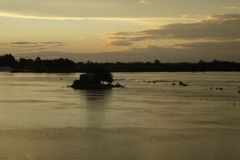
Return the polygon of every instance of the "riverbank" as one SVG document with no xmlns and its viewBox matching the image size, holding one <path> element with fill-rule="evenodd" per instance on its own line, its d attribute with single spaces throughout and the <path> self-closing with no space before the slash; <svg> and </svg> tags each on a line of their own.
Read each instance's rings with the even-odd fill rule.
<svg viewBox="0 0 240 160">
<path fill-rule="evenodd" d="M 11 55 L 6 55 L 0 56 L 0 67 L 6 67 L 10 68 L 14 72 L 20 72 L 43 73 L 69 73 L 84 72 L 88 72 L 90 68 L 95 67 L 103 67 L 103 66 L 107 68 L 109 72 L 205 72 L 210 71 L 214 72 L 219 71 L 240 71 L 240 62 L 219 61 L 217 60 L 206 62 L 202 60 L 198 62 L 193 63 L 193 62 L 166 63 L 158 61 L 160 60 L 155 60 L 152 62 L 127 62 L 105 63 L 98 63 L 87 61 L 89 62 L 74 62 L 73 60 L 61 58 L 48 60 L 49 59 L 42 59 L 39 57 L 35 59 L 24 59 L 26 58 L 15 59 L 13 55 L 9 54 Z"/>
</svg>

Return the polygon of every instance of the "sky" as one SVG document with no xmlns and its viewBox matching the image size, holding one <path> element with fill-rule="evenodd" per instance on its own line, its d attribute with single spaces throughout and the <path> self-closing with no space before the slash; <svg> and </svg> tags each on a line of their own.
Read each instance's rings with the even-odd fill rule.
<svg viewBox="0 0 240 160">
<path fill-rule="evenodd" d="M 64 0 L 0 0 L 0 54 L 11 53 L 17 57 L 34 58 L 38 56 L 45 58 L 60 58 L 58 57 L 70 58 L 76 61 L 85 61 L 89 60 L 102 62 L 131 61 L 154 61 L 156 58 L 163 62 L 180 62 L 185 61 L 192 62 L 196 62 L 202 59 L 208 61 L 214 60 L 214 59 L 240 62 L 240 0 L 234 0 L 158 0 Z"/>
</svg>

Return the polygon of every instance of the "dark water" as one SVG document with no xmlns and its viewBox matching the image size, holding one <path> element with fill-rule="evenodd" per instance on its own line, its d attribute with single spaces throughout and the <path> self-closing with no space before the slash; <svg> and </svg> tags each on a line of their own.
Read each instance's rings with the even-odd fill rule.
<svg viewBox="0 0 240 160">
<path fill-rule="evenodd" d="M 115 89 L 107 91 L 78 91 L 65 87 L 80 75 L 76 74 L 25 74 L 0 73 L 0 160 L 4 159 L 15 160 L 36 159 L 62 160 L 94 159 L 111 160 L 119 159 L 160 160 L 195 159 L 223 160 L 240 159 L 240 93 L 240 73 L 223 73 L 114 73 L 114 79 L 127 87 L 122 89 Z M 188 84 L 185 88 L 178 85 L 178 80 Z"/>
</svg>

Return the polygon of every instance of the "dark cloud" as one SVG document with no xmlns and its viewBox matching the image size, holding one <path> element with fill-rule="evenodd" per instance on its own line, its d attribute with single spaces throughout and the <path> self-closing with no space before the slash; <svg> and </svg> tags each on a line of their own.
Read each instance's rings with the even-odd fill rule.
<svg viewBox="0 0 240 160">
<path fill-rule="evenodd" d="M 198 57 L 206 59 L 219 59 L 236 61 L 240 61 L 240 55 L 239 57 L 240 49 L 240 41 L 223 41 L 219 42 L 198 42 L 185 44 L 181 44 L 178 46 L 185 47 L 186 49 L 186 50 L 189 54 L 196 56 L 194 57 Z"/>
<path fill-rule="evenodd" d="M 150 46 L 146 48 L 136 48 L 131 50 L 132 53 L 140 53 L 151 56 L 155 56 L 157 58 L 162 60 L 163 61 L 172 62 L 185 61 L 189 62 L 194 61 L 199 61 L 200 59 L 209 60 L 220 59 L 218 60 L 235 61 L 240 62 L 240 55 L 239 57 L 240 49 L 240 41 L 224 41 L 220 42 L 198 42 L 182 44 L 175 45 L 179 48 L 168 48 L 156 46 Z"/>
<path fill-rule="evenodd" d="M 59 45 L 63 45 L 63 42 L 54 42 L 51 41 L 47 42 L 40 42 L 38 43 L 46 44 Z"/>
<path fill-rule="evenodd" d="M 120 46 L 128 46 L 133 44 L 133 42 L 125 41 L 115 41 L 111 42 L 111 45 Z"/>
<path fill-rule="evenodd" d="M 216 14 L 209 17 L 211 19 L 220 20 L 218 21 L 227 20 L 239 20 L 240 19 L 240 15 L 238 14 L 226 14 L 218 15 Z"/>
<path fill-rule="evenodd" d="M 121 44 L 126 44 L 131 45 L 137 42 L 141 41 L 150 40 L 169 39 L 190 40 L 216 40 L 220 41 L 231 40 L 236 40 L 240 39 L 240 14 L 227 14 L 225 15 L 215 15 L 211 16 L 207 19 L 199 22 L 194 23 L 178 24 L 171 24 L 160 27 L 160 28 L 141 31 L 131 32 L 119 32 L 110 36 L 109 38 L 112 42 L 112 45 Z"/>
<path fill-rule="evenodd" d="M 29 45 L 38 44 L 34 42 L 13 42 L 11 43 L 7 43 L 5 44 L 18 45 Z"/>
<path fill-rule="evenodd" d="M 183 47 L 187 49 L 192 49 L 204 51 L 209 51 L 210 48 L 212 50 L 210 51 L 226 53 L 226 51 L 228 52 L 235 53 L 239 53 L 240 49 L 240 40 L 235 41 L 229 40 L 231 41 L 223 41 L 219 42 L 215 41 L 211 42 L 198 42 L 182 44 L 175 45 L 178 46 Z"/>
<path fill-rule="evenodd" d="M 46 45 L 12 45 L 14 46 L 10 46 L 12 47 L 25 48 L 33 48 L 44 47 Z"/>
<path fill-rule="evenodd" d="M 50 42 L 32 42 L 20 41 L 22 42 L 18 42 L 4 43 L 0 44 L 2 45 L 6 45 L 12 47 L 27 48 L 39 48 L 39 47 L 43 48 L 47 48 L 56 47 L 62 46 L 65 44 L 62 42 L 54 42 L 48 41 Z"/>
</svg>

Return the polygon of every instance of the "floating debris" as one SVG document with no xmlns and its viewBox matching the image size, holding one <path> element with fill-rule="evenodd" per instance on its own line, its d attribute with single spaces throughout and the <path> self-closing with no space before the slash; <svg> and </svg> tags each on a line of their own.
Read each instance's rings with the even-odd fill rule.
<svg viewBox="0 0 240 160">
<path fill-rule="evenodd" d="M 179 81 L 179 86 L 184 86 L 185 87 L 189 85 L 181 81 Z"/>
</svg>

